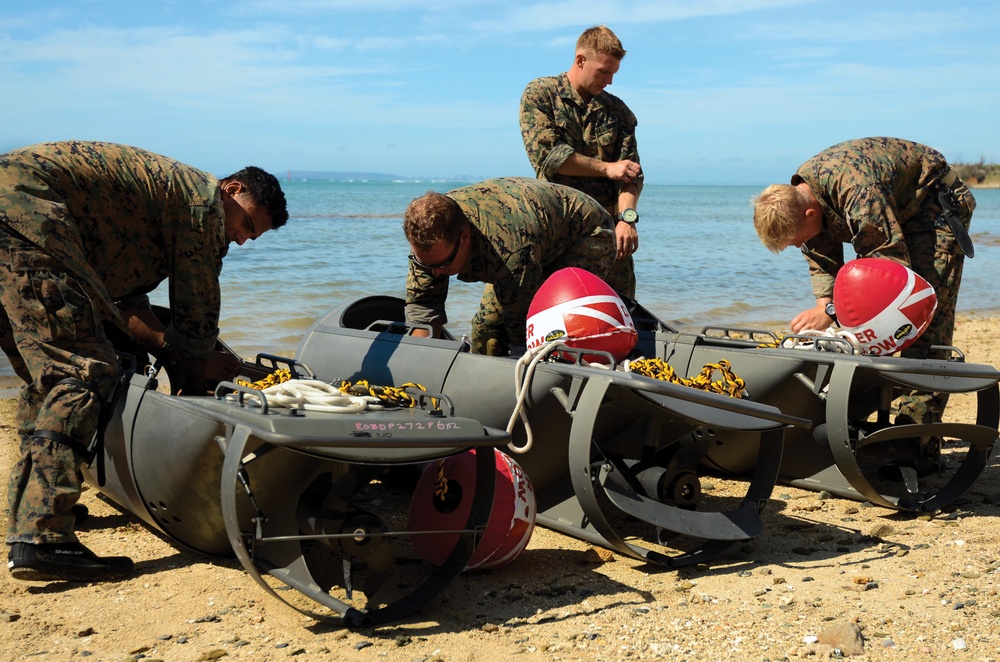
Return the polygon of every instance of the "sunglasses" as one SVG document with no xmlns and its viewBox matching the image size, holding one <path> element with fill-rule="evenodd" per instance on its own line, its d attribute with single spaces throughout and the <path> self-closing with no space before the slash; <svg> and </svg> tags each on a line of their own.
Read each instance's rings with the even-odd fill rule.
<svg viewBox="0 0 1000 662">
<path fill-rule="evenodd" d="M 426 264 L 417 259 L 413 253 L 411 252 L 408 257 L 412 263 L 421 268 L 428 270 L 444 269 L 450 266 L 456 258 L 460 247 L 461 246 L 462 234 L 460 234 L 455 243 L 455 245 L 448 257 L 442 262 L 432 265 Z"/>
</svg>

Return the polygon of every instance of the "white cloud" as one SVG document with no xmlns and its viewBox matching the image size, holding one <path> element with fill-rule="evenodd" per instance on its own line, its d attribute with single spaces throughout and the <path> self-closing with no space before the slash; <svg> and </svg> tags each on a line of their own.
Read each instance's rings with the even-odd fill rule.
<svg viewBox="0 0 1000 662">
<path fill-rule="evenodd" d="M 1000 104 L 1000 48 L 995 37 L 1000 4 L 975 0 L 941 10 L 895 1 L 875 3 L 844 0 L 834 12 L 827 2 L 786 0 L 682 2 L 495 2 L 380 0 L 368 2 L 281 0 L 240 3 L 217 0 L 209 2 L 131 3 L 70 2 L 8 8 L 0 18 L 0 78 L 8 91 L 0 110 L 1 139 L 15 144 L 60 138 L 97 137 L 184 152 L 193 163 L 231 149 L 242 166 L 244 151 L 274 156 L 284 166 L 324 169 L 323 158 L 366 160 L 365 169 L 417 174 L 464 171 L 497 174 L 526 167 L 516 120 L 518 95 L 531 77 L 564 71 L 580 28 L 605 22 L 621 35 L 630 53 L 610 91 L 626 100 L 640 119 L 640 148 L 644 162 L 672 163 L 776 163 L 839 139 L 877 131 L 921 139 L 968 154 L 994 153 L 999 146 L 994 115 Z"/>
</svg>

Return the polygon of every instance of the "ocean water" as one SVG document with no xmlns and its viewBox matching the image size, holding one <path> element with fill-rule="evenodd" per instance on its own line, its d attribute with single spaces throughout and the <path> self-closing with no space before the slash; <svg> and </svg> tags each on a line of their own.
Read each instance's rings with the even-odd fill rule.
<svg viewBox="0 0 1000 662">
<path fill-rule="evenodd" d="M 313 322 L 341 303 L 372 294 L 404 296 L 408 247 L 401 229 L 403 211 L 411 199 L 429 190 L 448 191 L 462 182 L 363 182 L 296 180 L 283 182 L 291 217 L 286 226 L 242 247 L 233 245 L 225 261 L 222 277 L 223 304 L 221 320 L 222 338 L 244 357 L 258 352 L 293 353 Z M 639 250 L 636 256 L 637 297 L 648 309 L 679 327 L 696 329 L 706 325 L 765 325 L 782 330 L 797 312 L 814 304 L 804 261 L 794 248 L 774 256 L 761 245 L 752 228 L 750 198 L 762 187 L 646 185 L 640 199 Z M 996 283 L 1000 283 L 1000 190 L 975 190 L 978 206 L 972 221 L 977 257 L 966 262 L 959 304 L 959 312 L 982 315 L 1000 312 Z M 466 334 L 483 286 L 451 280 L 448 306 L 449 327 L 455 335 Z M 153 302 L 167 304 L 166 283 L 152 294 Z M 0 356 L 0 376 L 13 374 L 5 358 Z"/>
</svg>

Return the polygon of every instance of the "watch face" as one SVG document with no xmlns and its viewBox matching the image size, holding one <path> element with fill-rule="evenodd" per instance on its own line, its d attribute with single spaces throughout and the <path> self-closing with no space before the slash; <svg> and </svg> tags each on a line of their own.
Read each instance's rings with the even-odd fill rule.
<svg viewBox="0 0 1000 662">
<path fill-rule="evenodd" d="M 628 223 L 634 223 L 638 221 L 638 215 L 636 210 L 630 208 L 622 211 L 620 219 Z"/>
</svg>

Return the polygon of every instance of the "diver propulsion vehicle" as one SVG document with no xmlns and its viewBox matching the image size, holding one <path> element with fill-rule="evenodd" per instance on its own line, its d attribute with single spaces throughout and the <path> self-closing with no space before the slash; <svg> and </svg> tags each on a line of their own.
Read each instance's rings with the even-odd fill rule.
<svg viewBox="0 0 1000 662">
<path fill-rule="evenodd" d="M 904 511 L 933 512 L 956 500 L 970 488 L 985 466 L 998 433 L 1000 373 L 991 366 L 966 363 L 959 349 L 948 348 L 951 359 L 910 359 L 860 354 L 845 340 L 802 337 L 802 344 L 787 346 L 769 331 L 709 326 L 696 333 L 678 331 L 639 306 L 632 314 L 639 336 L 634 355 L 663 359 L 680 375 L 695 375 L 706 365 L 725 359 L 746 384 L 746 393 L 740 400 L 616 370 L 590 366 L 577 359 L 536 363 L 528 385 L 519 396 L 513 386 L 527 368 L 513 359 L 470 354 L 466 343 L 446 333 L 442 340 L 412 336 L 414 326 L 403 322 L 404 303 L 395 297 L 377 296 L 346 303 L 318 321 L 303 339 L 296 357 L 322 373 L 349 379 L 362 376 L 382 382 L 419 381 L 431 389 L 450 394 L 458 413 L 511 432 L 515 456 L 534 484 L 539 524 L 639 559 L 674 567 L 707 560 L 736 541 L 750 539 L 761 532 L 760 514 L 776 481 Z M 977 403 L 976 422 L 904 423 L 891 417 L 892 402 L 903 393 L 972 393 Z M 701 476 L 718 474 L 749 478 L 745 495 L 734 504 L 701 491 Z M 515 409 L 524 414 L 529 424 L 510 426 Z"/>
<path fill-rule="evenodd" d="M 176 543 L 202 553 L 237 557 L 246 571 L 271 595 L 316 620 L 352 627 L 367 627 L 403 618 L 435 597 L 467 566 L 491 512 L 496 471 L 493 447 L 510 439 L 508 433 L 457 415 L 444 394 L 416 393 L 414 406 L 344 413 L 316 408 L 274 406 L 262 392 L 231 382 L 219 383 L 214 395 L 181 396 L 173 393 L 180 378 L 154 365 L 148 370 L 138 369 L 133 353 L 119 353 L 126 366 L 96 458 L 83 468 L 86 480 L 107 496 Z M 469 449 L 484 449 L 474 459 L 475 489 L 468 491 L 467 515 L 459 528 L 448 532 L 454 540 L 452 550 L 438 565 L 424 563 L 408 544 L 406 491 L 392 488 L 394 470 L 453 456 Z M 317 377 L 307 367 L 291 359 L 263 354 L 243 363 L 241 377 L 254 382 L 283 369 L 296 378 L 312 381 Z"/>
<path fill-rule="evenodd" d="M 965 363 L 964 354 L 956 347 L 933 347 L 951 355 L 948 359 L 906 358 L 865 354 L 842 336 L 793 335 L 780 339 L 772 332 L 749 328 L 705 326 L 697 333 L 680 333 L 652 317 L 636 322 L 649 331 L 641 334 L 639 351 L 659 357 L 683 372 L 697 372 L 703 363 L 726 358 L 733 372 L 746 380 L 746 398 L 775 405 L 785 412 L 812 420 L 812 429 L 791 428 L 786 432 L 779 482 L 907 512 L 932 513 L 952 504 L 970 488 L 985 467 L 998 435 L 1000 420 L 999 372 L 990 365 Z M 976 422 L 917 422 L 892 415 L 894 402 L 901 396 L 911 397 L 934 393 L 966 394 L 975 399 Z M 755 461 L 752 447 L 733 434 L 709 449 L 704 464 L 723 474 L 740 475 L 749 471 Z"/>
</svg>

